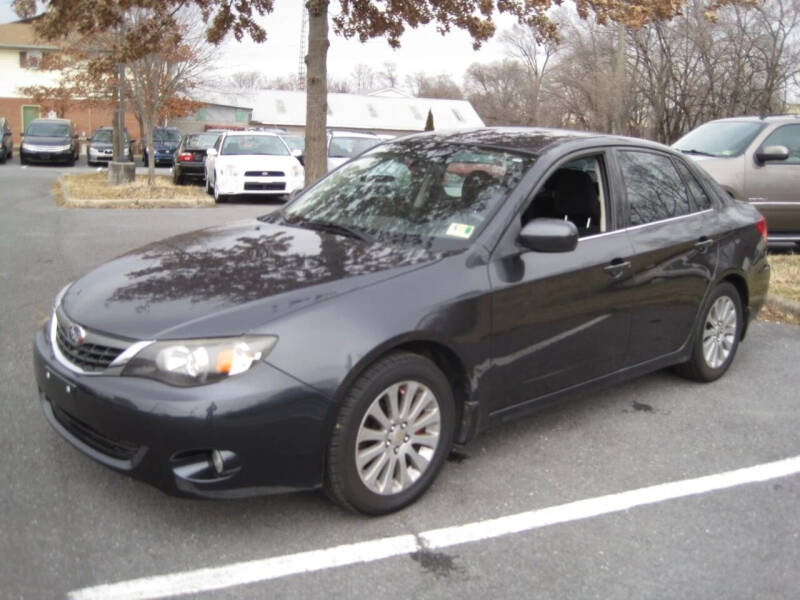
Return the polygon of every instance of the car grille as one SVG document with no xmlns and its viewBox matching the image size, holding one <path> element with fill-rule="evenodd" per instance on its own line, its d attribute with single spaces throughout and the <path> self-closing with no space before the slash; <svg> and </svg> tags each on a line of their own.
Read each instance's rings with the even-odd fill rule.
<svg viewBox="0 0 800 600">
<path fill-rule="evenodd" d="M 25 146 L 25 151 L 40 152 L 44 152 L 55 153 L 68 151 L 70 149 L 65 150 L 64 146 L 51 146 L 31 145 L 29 144 Z"/>
<path fill-rule="evenodd" d="M 249 182 L 245 182 L 244 187 L 245 190 L 254 191 L 284 191 L 286 186 L 285 183 L 269 183 Z"/>
<path fill-rule="evenodd" d="M 66 359 L 75 365 L 86 371 L 99 371 L 108 367 L 125 349 L 120 348 L 91 343 L 85 343 L 78 345 L 73 344 L 69 339 L 63 325 L 60 321 L 56 329 L 56 340 L 59 349 Z"/>
<path fill-rule="evenodd" d="M 132 460 L 141 448 L 137 445 L 126 441 L 117 441 L 105 436 L 63 410 L 55 404 L 51 402 L 53 413 L 58 422 L 73 435 L 97 451 L 114 458 L 124 460 Z"/>
<path fill-rule="evenodd" d="M 248 171 L 243 174 L 247 177 L 284 177 L 286 172 L 281 171 Z"/>
</svg>

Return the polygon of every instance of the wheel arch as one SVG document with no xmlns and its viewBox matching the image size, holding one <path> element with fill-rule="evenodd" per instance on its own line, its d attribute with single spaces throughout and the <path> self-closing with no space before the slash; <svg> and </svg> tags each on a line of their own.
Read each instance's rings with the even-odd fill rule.
<svg viewBox="0 0 800 600">
<path fill-rule="evenodd" d="M 472 398 L 467 367 L 464 360 L 452 346 L 432 336 L 416 335 L 407 335 L 394 338 L 375 348 L 364 356 L 352 367 L 337 388 L 333 398 L 334 402 L 331 418 L 331 428 L 335 422 L 347 391 L 360 376 L 373 364 L 384 357 L 395 352 L 407 352 L 419 355 L 429 359 L 441 370 L 450 383 L 453 394 L 457 420 L 454 438 L 459 444 L 466 435 L 470 436 L 475 429 L 473 420 L 465 418 L 465 408 Z"/>
</svg>

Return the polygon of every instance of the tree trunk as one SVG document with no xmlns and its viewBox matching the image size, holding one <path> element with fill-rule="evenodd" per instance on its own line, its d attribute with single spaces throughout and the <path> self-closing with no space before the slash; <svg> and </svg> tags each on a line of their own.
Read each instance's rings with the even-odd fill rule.
<svg viewBox="0 0 800 600">
<path fill-rule="evenodd" d="M 329 45 L 328 36 L 328 0 L 311 0 L 308 3 L 309 27 L 308 53 L 306 57 L 307 72 L 306 93 L 306 105 L 305 185 L 309 186 L 327 173 L 327 53 Z"/>
<path fill-rule="evenodd" d="M 147 163 L 148 171 L 148 186 L 154 185 L 155 175 L 155 166 L 154 147 L 153 132 L 155 119 L 151 118 L 145 118 L 145 122 L 147 143 L 146 145 L 147 149 L 148 165 Z"/>
</svg>

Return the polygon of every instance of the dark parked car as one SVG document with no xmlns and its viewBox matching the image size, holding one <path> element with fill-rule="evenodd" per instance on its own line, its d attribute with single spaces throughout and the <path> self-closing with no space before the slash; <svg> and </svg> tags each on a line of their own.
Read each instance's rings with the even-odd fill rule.
<svg viewBox="0 0 800 600">
<path fill-rule="evenodd" d="M 176 159 L 172 167 L 173 181 L 176 185 L 181 185 L 188 179 L 193 179 L 203 182 L 205 175 L 205 162 L 207 149 L 214 146 L 220 134 L 216 133 L 196 133 L 184 135 L 180 145 L 175 153 Z"/>
<path fill-rule="evenodd" d="M 345 507 L 371 514 L 389 513 L 415 501 L 431 484 L 453 444 L 466 444 L 479 431 L 572 395 L 671 366 L 690 378 L 709 382 L 724 374 L 766 296 L 769 278 L 764 221 L 755 208 L 731 198 L 694 164 L 664 146 L 635 139 L 550 130 L 483 129 L 470 132 L 418 135 L 378 146 L 315 184 L 278 213 L 186 234 L 128 253 L 82 277 L 58 293 L 50 322 L 36 336 L 34 362 L 41 403 L 48 422 L 74 446 L 102 463 L 174 494 L 214 498 L 322 487 Z"/>
<path fill-rule="evenodd" d="M 79 156 L 79 146 L 78 137 L 72 122 L 66 119 L 35 119 L 30 123 L 25 131 L 20 148 L 20 164 L 26 164 L 36 162 L 48 163 L 61 162 L 74 165 Z"/>
<path fill-rule="evenodd" d="M 87 161 L 90 166 L 102 163 L 109 163 L 113 158 L 113 128 L 109 126 L 105 126 L 97 129 L 87 143 Z M 124 131 L 124 159 L 129 161 L 133 160 L 133 145 L 135 140 L 131 139 L 127 131 Z"/>
<path fill-rule="evenodd" d="M 0 163 L 5 163 L 6 160 L 13 157 L 13 146 L 12 131 L 10 125 L 5 117 L 0 117 Z"/>
<path fill-rule="evenodd" d="M 180 132 L 177 128 L 169 127 L 155 127 L 153 131 L 154 161 L 155 166 L 167 164 L 171 166 L 174 161 L 175 153 L 181 141 L 181 136 Z M 148 156 L 146 140 L 143 140 L 143 161 L 144 165 L 148 165 Z"/>
</svg>

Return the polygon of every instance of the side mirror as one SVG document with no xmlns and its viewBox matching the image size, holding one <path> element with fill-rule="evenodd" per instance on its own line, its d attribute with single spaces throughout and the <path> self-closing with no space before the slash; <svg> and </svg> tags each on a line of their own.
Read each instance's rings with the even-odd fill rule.
<svg viewBox="0 0 800 600">
<path fill-rule="evenodd" d="M 296 150 L 292 150 L 291 154 L 300 162 L 300 164 L 304 166 L 304 155 L 303 151 L 299 149 L 294 149 Z"/>
<path fill-rule="evenodd" d="M 521 230 L 518 240 L 521 245 L 531 250 L 550 253 L 561 252 L 570 252 L 576 248 L 578 240 L 578 231 L 574 223 L 560 219 L 544 218 L 535 218 L 527 223 Z"/>
<path fill-rule="evenodd" d="M 789 151 L 787 147 L 782 145 L 775 145 L 762 148 L 756 152 L 755 157 L 756 161 L 760 164 L 772 161 L 784 161 L 788 159 L 789 155 Z"/>
<path fill-rule="evenodd" d="M 212 157 L 217 156 L 218 154 L 217 150 L 214 148 L 209 148 L 208 150 L 207 148 L 206 154 L 207 156 Z"/>
</svg>

